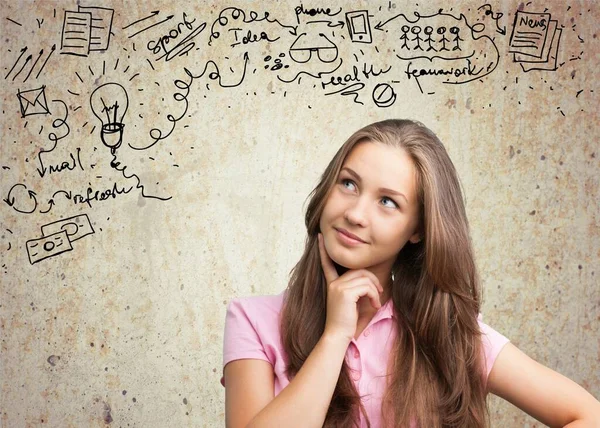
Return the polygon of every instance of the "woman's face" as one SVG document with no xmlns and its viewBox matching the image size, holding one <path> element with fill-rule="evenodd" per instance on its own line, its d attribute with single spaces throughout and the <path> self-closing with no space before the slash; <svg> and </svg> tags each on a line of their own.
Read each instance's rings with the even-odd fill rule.
<svg viewBox="0 0 600 428">
<path fill-rule="evenodd" d="M 419 211 L 417 195 L 415 166 L 405 150 L 380 143 L 367 141 L 357 144 L 345 159 L 336 182 L 326 202 L 320 221 L 320 228 L 323 235 L 326 249 L 331 259 L 340 265 L 352 269 L 367 268 L 375 273 L 388 274 L 399 252 L 408 241 L 417 242 L 421 239 L 417 232 Z"/>
</svg>

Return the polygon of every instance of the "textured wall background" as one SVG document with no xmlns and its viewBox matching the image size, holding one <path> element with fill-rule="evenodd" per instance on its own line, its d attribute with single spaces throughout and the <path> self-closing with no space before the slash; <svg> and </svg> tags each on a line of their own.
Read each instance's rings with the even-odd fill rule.
<svg viewBox="0 0 600 428">
<path fill-rule="evenodd" d="M 223 426 L 225 389 L 219 384 L 225 304 L 235 296 L 278 293 L 287 285 L 287 274 L 300 256 L 304 237 L 303 203 L 329 159 L 352 132 L 369 122 L 391 117 L 417 118 L 433 129 L 445 143 L 462 177 L 484 291 L 484 319 L 532 357 L 576 381 L 600 397 L 600 291 L 598 274 L 600 255 L 598 81 L 600 12 L 594 1 L 466 2 L 441 12 L 446 2 L 213 2 L 65 2 L 1 2 L 2 70 L 0 136 L 1 381 L 0 425 L 4 427 L 47 426 Z M 535 421 L 502 400 L 491 399 L 493 426 L 540 426 Z"/>
</svg>

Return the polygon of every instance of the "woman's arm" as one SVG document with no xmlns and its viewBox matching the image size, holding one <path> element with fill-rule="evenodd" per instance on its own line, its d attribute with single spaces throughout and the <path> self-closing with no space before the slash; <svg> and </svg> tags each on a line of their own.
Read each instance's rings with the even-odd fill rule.
<svg viewBox="0 0 600 428">
<path fill-rule="evenodd" d="M 593 396 L 580 386 L 568 378 L 546 367 L 532 359 L 509 342 L 503 348 L 496 359 L 488 379 L 488 390 L 513 404 L 546 425 L 552 427 L 564 427 L 575 428 L 600 427 L 600 404 Z"/>
<path fill-rule="evenodd" d="M 226 424 L 228 428 L 249 427 L 322 427 L 340 372 L 349 341 L 340 336 L 324 334 L 310 354 L 301 368 L 289 384 L 274 398 L 274 381 L 273 368 L 270 363 L 262 360 L 237 360 L 226 364 L 224 373 L 226 390 Z"/>
<path fill-rule="evenodd" d="M 273 399 L 274 391 L 272 368 L 264 365 L 269 363 L 243 361 L 233 361 L 225 366 L 226 406 L 226 419 L 228 428 L 246 427 L 322 427 L 336 386 L 347 349 L 355 334 L 358 320 L 358 300 L 363 297 L 368 298 L 375 309 L 382 307 L 379 295 L 384 290 L 374 274 L 366 269 L 350 270 L 339 276 L 334 265 L 327 252 L 321 234 L 318 235 L 319 249 L 323 271 L 327 284 L 327 308 L 326 323 L 323 334 L 296 375 L 286 387 Z"/>
</svg>

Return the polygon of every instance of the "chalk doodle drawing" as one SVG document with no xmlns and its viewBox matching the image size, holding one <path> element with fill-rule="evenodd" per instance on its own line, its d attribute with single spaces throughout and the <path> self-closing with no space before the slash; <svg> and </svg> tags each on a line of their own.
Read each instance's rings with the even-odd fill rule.
<svg viewBox="0 0 600 428">
<path fill-rule="evenodd" d="M 557 69 L 557 60 L 562 29 L 558 28 L 558 20 L 551 20 L 551 13 L 536 13 L 517 11 L 513 25 L 513 29 L 510 40 L 510 47 L 509 52 L 513 53 L 514 62 L 518 62 L 524 71 L 527 72 L 534 70 L 544 70 L 553 71 Z"/>
<path fill-rule="evenodd" d="M 83 214 L 63 219 L 41 226 L 42 235 L 41 237 L 29 240 L 26 243 L 27 252 L 29 257 L 30 265 L 51 257 L 73 250 L 72 243 L 82 238 L 95 232 L 87 214 Z"/>
<path fill-rule="evenodd" d="M 372 43 L 372 37 L 368 11 L 366 10 L 348 12 L 345 14 L 348 32 L 353 43 Z"/>
<path fill-rule="evenodd" d="M 37 58 L 33 61 L 31 67 L 22 82 L 26 82 L 32 74 L 36 66 L 44 54 L 44 49 L 41 49 L 38 54 Z M 56 49 L 56 43 L 51 48 L 48 54 L 38 70 L 34 78 L 37 79 L 40 75 L 42 71 L 45 67 L 48 61 Z M 29 47 L 26 46 L 20 50 L 20 54 L 15 62 L 5 77 L 5 81 L 15 69 L 23 56 L 26 52 Z M 14 81 L 21 73 L 32 59 L 34 54 L 31 54 L 26 57 L 24 62 L 18 70 L 13 76 L 11 80 Z"/>
<path fill-rule="evenodd" d="M 422 81 L 434 79 L 445 84 L 463 84 L 478 80 L 492 73 L 496 68 L 499 62 L 499 52 L 493 40 L 489 36 L 480 34 L 483 28 L 478 25 L 470 25 L 465 15 L 456 16 L 452 14 L 440 11 L 431 15 L 424 15 L 414 12 L 414 18 L 409 17 L 402 13 L 376 25 L 375 29 L 396 33 L 401 43 L 395 55 L 406 63 L 404 73 L 408 80 L 413 80 L 418 85 L 420 92 L 424 93 Z"/>
<path fill-rule="evenodd" d="M 53 130 L 60 129 L 61 136 L 57 135 L 54 131 L 48 133 L 47 137 L 52 143 L 52 147 L 48 150 L 41 149 L 38 153 L 38 160 L 41 167 L 36 170 L 42 179 L 46 175 L 47 169 L 43 163 L 42 154 L 53 152 L 56 148 L 59 141 L 65 139 L 70 133 L 70 127 L 67 122 L 68 118 L 68 108 L 65 102 L 55 98 L 52 102 L 60 105 L 62 107 L 55 110 L 58 117 L 52 121 L 51 125 Z M 76 166 L 75 159 L 71 153 L 73 164 L 72 166 L 69 161 L 62 162 L 60 165 L 51 165 L 49 170 L 50 174 L 60 172 L 64 170 L 73 170 Z M 77 158 L 80 168 L 83 169 L 79 155 L 79 148 L 77 151 Z M 59 114 L 61 110 L 64 111 L 64 115 Z M 43 130 L 43 124 L 40 132 Z"/>
<path fill-rule="evenodd" d="M 128 38 L 132 38 L 142 33 L 160 25 L 172 19 L 176 15 L 170 15 L 165 18 L 159 21 L 143 27 L 135 32 L 128 36 Z M 134 25 L 156 16 L 161 12 L 159 11 L 153 11 L 149 16 L 139 19 L 128 25 L 122 28 L 126 29 Z"/>
<path fill-rule="evenodd" d="M 38 206 L 36 194 L 33 190 L 29 190 L 25 184 L 21 183 L 17 183 L 12 186 L 3 200 L 8 206 L 13 208 L 17 212 L 23 214 L 30 214 L 36 211 Z"/>
<path fill-rule="evenodd" d="M 222 36 L 221 31 L 224 31 L 225 27 L 233 25 L 237 28 L 243 25 L 253 24 L 254 23 L 275 24 L 281 29 L 285 29 L 292 35 L 296 36 L 296 26 L 280 24 L 279 20 L 270 18 L 270 13 L 267 11 L 263 12 L 262 16 L 257 12 L 252 10 L 247 13 L 242 9 L 234 7 L 227 7 L 222 10 L 217 18 L 211 23 L 208 45 L 211 46 L 214 41 Z M 259 39 L 252 40 L 249 37 L 246 44 L 258 41 Z M 266 34 L 268 32 L 262 31 Z M 266 38 L 261 40 L 267 40 Z"/>
<path fill-rule="evenodd" d="M 190 50 L 194 48 L 197 44 L 192 40 L 196 37 L 205 29 L 207 23 L 201 23 L 196 27 L 192 26 L 196 19 L 189 19 L 186 13 L 183 12 L 181 21 L 173 28 L 168 31 L 168 33 L 160 36 L 156 40 L 152 40 L 147 43 L 147 49 L 151 51 L 154 55 L 161 55 L 154 59 L 158 61 L 164 58 L 167 61 L 180 56 L 187 55 Z M 135 34 L 146 30 L 154 26 L 165 22 L 175 16 L 172 15 L 159 23 L 149 26 Z M 174 46 L 168 46 L 173 43 L 177 43 Z"/>
<path fill-rule="evenodd" d="M 124 129 L 124 117 L 127 111 L 129 104 L 129 97 L 124 87 L 118 83 L 110 82 L 100 86 L 93 91 L 90 97 L 90 104 L 92 112 L 101 121 L 100 136 L 101 140 L 104 145 L 109 148 L 113 157 L 110 163 L 112 168 L 122 173 L 123 177 L 127 179 L 134 178 L 137 180 L 136 188 L 140 189 L 143 197 L 161 200 L 168 200 L 172 197 L 161 197 L 153 195 L 147 195 L 138 175 L 134 174 L 127 175 L 125 171 L 127 167 L 117 160 L 116 151 L 122 144 Z"/>
<path fill-rule="evenodd" d="M 313 57 L 314 52 L 317 59 L 324 63 L 330 63 L 335 61 L 338 57 L 338 47 L 324 34 L 319 32 L 318 37 L 311 40 L 307 37 L 307 33 L 301 33 L 295 40 L 289 48 L 289 57 L 294 61 L 298 63 L 308 63 Z"/>
<path fill-rule="evenodd" d="M 123 9 L 70 3 L 61 11 L 54 8 L 54 19 L 31 16 L 29 22 L 5 16 L 7 31 L 22 31 L 16 46 L 7 46 L 4 83 L 15 94 L 4 114 L 13 114 L 35 141 L 34 159 L 37 183 L 18 177 L 2 184 L 3 202 L 17 215 L 42 215 L 76 206 L 91 208 L 137 191 L 137 196 L 166 202 L 172 198 L 151 190 L 142 179 L 142 164 L 133 165 L 129 153 L 143 154 L 155 163 L 154 151 L 172 143 L 189 125 L 194 109 L 210 91 L 249 95 L 245 88 L 258 82 L 253 76 L 266 73 L 273 78 L 267 89 L 273 96 L 285 98 L 287 93 L 311 91 L 327 100 L 340 97 L 356 108 L 392 109 L 408 89 L 429 98 L 452 86 L 498 84 L 488 77 L 497 71 L 504 53 L 512 54 L 512 65 L 520 72 L 558 70 L 564 63 L 558 62 L 563 27 L 548 11 L 526 11 L 527 3 L 514 12 L 513 28 L 507 36 L 507 12 L 487 2 L 476 8 L 457 10 L 406 8 L 400 10 L 393 4 L 360 8 L 348 6 L 322 7 L 291 6 L 286 20 L 271 12 L 268 3 L 261 10 L 225 5 L 205 12 L 197 5 L 178 3 L 175 9 L 140 10 L 139 18 L 128 16 Z M 59 223 L 49 223 L 42 228 L 42 236 L 26 241 L 30 264 L 73 250 L 72 242 L 94 231 L 86 217 L 70 217 Z M 45 77 L 44 70 L 61 68 L 57 60 L 68 61 L 76 77 L 75 84 L 59 87 Z M 34 47 L 24 31 L 47 30 L 52 27 L 55 39 L 44 37 L 45 45 Z M 116 174 L 119 181 L 99 182 L 108 171 Z M 11 160 L 3 159 L 3 171 L 9 171 Z M 572 54 L 570 60 L 580 59 L 584 51 Z M 71 186 L 70 182 L 87 183 L 84 188 Z"/>
<path fill-rule="evenodd" d="M 109 47 L 114 11 L 113 9 L 98 7 L 85 7 L 79 6 L 78 11 L 65 11 L 64 16 L 62 32 L 60 54 L 87 57 L 91 51 L 106 51 Z"/>
<path fill-rule="evenodd" d="M 111 154 L 115 154 L 122 142 L 124 126 L 123 119 L 127 111 L 129 104 L 129 97 L 124 87 L 117 83 L 107 83 L 100 86 L 93 91 L 90 97 L 90 104 L 92 112 L 101 122 L 101 129 L 100 133 L 103 144 L 111 149 Z"/>
<path fill-rule="evenodd" d="M 17 97 L 19 101 L 20 109 L 22 118 L 33 115 L 46 115 L 50 113 L 45 93 L 45 86 L 41 86 L 41 87 L 34 89 L 23 91 L 17 91 Z"/>
<path fill-rule="evenodd" d="M 300 24 L 302 19 L 306 19 L 307 21 L 306 23 L 323 22 L 330 23 L 331 21 L 327 19 L 321 20 L 314 20 L 308 21 L 308 20 L 319 15 L 323 15 L 330 18 L 336 16 L 342 12 L 342 8 L 340 8 L 336 11 L 334 11 L 330 8 L 307 8 L 301 4 L 295 7 L 294 11 L 296 16 L 297 23 Z"/>
<path fill-rule="evenodd" d="M 485 17 L 490 17 L 495 23 L 496 28 L 495 29 L 496 32 L 501 35 L 506 35 L 506 27 L 500 25 L 500 20 L 505 15 L 501 12 L 495 12 L 490 4 L 485 4 L 477 8 L 478 11 L 483 11 Z"/>
<path fill-rule="evenodd" d="M 28 240 L 26 243 L 26 247 L 31 265 L 48 258 L 73 250 L 68 238 L 66 231 L 61 231 L 54 234 L 36 239 Z"/>
<path fill-rule="evenodd" d="M 301 64 L 300 71 L 296 68 L 290 70 L 296 74 L 286 76 L 283 72 L 277 75 L 278 79 L 282 82 L 287 83 L 298 81 L 303 75 L 317 79 L 321 79 L 324 75 L 328 75 L 333 73 L 340 68 L 343 63 L 343 59 L 339 57 L 339 50 L 337 45 L 333 40 L 332 34 L 327 34 L 312 27 L 310 32 L 303 32 L 296 37 L 289 47 L 287 52 L 289 58 L 297 64 Z M 322 66 L 327 67 L 327 70 L 322 70 Z"/>
<path fill-rule="evenodd" d="M 383 108 L 390 107 L 395 103 L 397 96 L 392 86 L 386 83 L 378 83 L 372 93 L 373 101 L 378 107 Z"/>
<path fill-rule="evenodd" d="M 67 231 L 70 243 L 76 241 L 86 236 L 94 233 L 94 230 L 87 215 L 88 214 L 83 214 L 56 221 L 42 226 L 41 228 L 43 236 L 46 236 L 63 230 Z"/>
</svg>

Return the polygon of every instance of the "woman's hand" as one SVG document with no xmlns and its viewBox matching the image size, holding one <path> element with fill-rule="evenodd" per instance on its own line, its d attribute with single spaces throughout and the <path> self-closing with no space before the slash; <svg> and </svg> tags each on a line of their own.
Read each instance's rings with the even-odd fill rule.
<svg viewBox="0 0 600 428">
<path fill-rule="evenodd" d="M 339 277 L 335 267 L 324 246 L 323 237 L 319 232 L 318 241 L 321 262 L 327 285 L 327 313 L 324 334 L 342 337 L 351 341 L 356 332 L 358 317 L 358 302 L 361 297 L 367 297 L 375 309 L 381 308 L 380 294 L 384 291 L 376 276 L 371 272 L 365 269 L 349 270 Z"/>
</svg>

